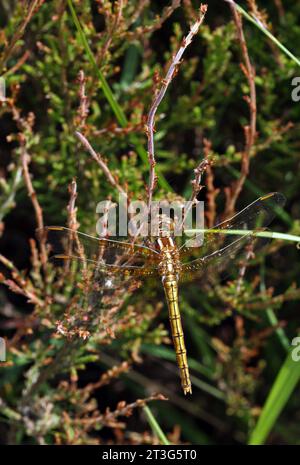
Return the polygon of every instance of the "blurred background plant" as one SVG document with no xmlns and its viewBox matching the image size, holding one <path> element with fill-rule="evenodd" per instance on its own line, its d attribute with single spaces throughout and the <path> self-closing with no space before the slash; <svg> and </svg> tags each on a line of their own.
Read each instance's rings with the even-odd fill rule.
<svg viewBox="0 0 300 465">
<path fill-rule="evenodd" d="M 7 362 L 1 364 L 0 393 L 0 439 L 2 443 L 69 444 L 92 443 L 155 444 L 160 442 L 210 444 L 260 442 L 299 444 L 300 401 L 293 391 L 300 375 L 298 365 L 288 365 L 290 387 L 283 381 L 284 400 L 276 395 L 276 388 L 285 378 L 280 370 L 299 327 L 298 251 L 294 242 L 272 241 L 266 252 L 257 256 L 257 265 L 240 280 L 210 284 L 197 282 L 181 288 L 181 306 L 194 388 L 192 397 L 183 398 L 168 330 L 167 311 L 160 286 L 149 285 L 125 298 L 121 291 L 112 309 L 123 315 L 109 332 L 98 326 L 96 317 L 88 327 L 71 273 L 58 280 L 52 264 L 48 262 L 45 242 L 35 240 L 35 229 L 46 224 L 65 224 L 94 234 L 96 204 L 105 198 L 116 200 L 119 189 L 136 198 L 144 198 L 149 167 L 144 126 L 152 98 L 191 23 L 198 18 L 199 2 L 172 0 L 163 8 L 161 2 L 140 0 L 51 1 L 33 0 L 14 2 L 1 0 L 1 28 L 0 73 L 6 80 L 7 97 L 0 105 L 1 156 L 0 160 L 1 280 L 0 334 L 7 339 Z M 249 21 L 243 24 L 236 10 L 226 2 L 209 0 L 207 15 L 162 103 L 157 116 L 155 134 L 158 182 L 155 197 L 189 198 L 193 191 L 194 171 L 205 156 L 214 162 L 207 167 L 197 199 L 206 201 L 206 219 L 209 226 L 249 204 L 261 194 L 276 191 L 283 192 L 288 200 L 271 229 L 299 236 L 299 105 L 291 100 L 291 79 L 299 74 L 299 66 Z M 300 38 L 300 5 L 293 1 L 248 2 L 239 3 L 290 49 Z M 260 411 L 273 385 L 272 411 L 278 412 L 267 427 Z M 101 156 L 100 164 L 91 158 L 74 134 L 81 131 Z M 109 167 L 110 179 L 103 166 Z"/>
</svg>

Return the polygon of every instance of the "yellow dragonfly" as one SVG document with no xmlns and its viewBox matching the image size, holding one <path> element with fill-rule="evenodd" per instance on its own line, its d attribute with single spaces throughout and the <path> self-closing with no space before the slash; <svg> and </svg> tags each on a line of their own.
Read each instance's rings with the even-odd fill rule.
<svg viewBox="0 0 300 465">
<path fill-rule="evenodd" d="M 94 237 L 68 228 L 57 226 L 50 226 L 45 228 L 48 241 L 56 259 L 63 260 L 64 264 L 75 260 L 84 268 L 90 266 L 94 269 L 93 278 L 95 282 L 102 285 L 104 281 L 107 288 L 113 285 L 114 281 L 123 282 L 124 289 L 128 289 L 128 280 L 140 280 L 146 277 L 160 277 L 163 286 L 167 303 L 172 337 L 183 390 L 184 394 L 192 393 L 192 389 L 178 298 L 178 284 L 187 277 L 197 278 L 217 270 L 223 270 L 230 267 L 230 262 L 245 252 L 246 245 L 259 239 L 259 232 L 268 226 L 276 215 L 276 208 L 285 206 L 285 198 L 281 193 L 276 192 L 261 197 L 231 218 L 218 224 L 210 229 L 197 231 L 196 236 L 179 246 L 176 242 L 176 238 L 169 234 L 161 234 L 149 245 L 144 245 L 105 238 Z M 203 238 L 202 245 L 196 248 L 190 247 L 191 241 L 201 234 Z"/>
</svg>

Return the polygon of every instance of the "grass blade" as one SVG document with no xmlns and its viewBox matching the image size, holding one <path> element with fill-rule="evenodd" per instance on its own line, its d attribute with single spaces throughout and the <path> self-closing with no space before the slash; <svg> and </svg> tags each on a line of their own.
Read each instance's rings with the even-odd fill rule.
<svg viewBox="0 0 300 465">
<path fill-rule="evenodd" d="M 256 425 L 250 437 L 248 444 L 251 445 L 260 445 L 264 444 L 277 419 L 288 401 L 296 386 L 300 379 L 300 362 L 293 361 L 290 351 L 286 359 L 281 368 L 274 382 L 263 408 L 262 412 Z"/>
<path fill-rule="evenodd" d="M 85 34 L 82 28 L 79 20 L 73 5 L 72 0 L 67 0 L 69 8 L 71 13 L 72 19 L 76 27 L 80 37 L 81 42 L 87 54 L 88 58 L 94 69 L 101 84 L 102 89 L 104 94 L 112 109 L 120 125 L 124 128 L 127 124 L 127 120 L 125 115 L 122 109 L 119 105 L 114 96 L 107 82 L 105 77 L 101 71 L 98 67 L 94 56 L 92 51 L 89 45 Z"/>
<path fill-rule="evenodd" d="M 266 310 L 266 315 L 269 323 L 274 327 L 276 327 L 275 332 L 281 345 L 286 352 L 287 353 L 289 352 L 290 348 L 290 342 L 283 328 L 279 326 L 279 322 L 277 317 L 274 311 L 270 306 Z M 260 285 L 260 289 L 262 293 L 266 292 L 265 275 L 266 274 L 265 269 L 265 263 L 263 263 L 261 267 L 260 274 L 261 281 Z"/>
<path fill-rule="evenodd" d="M 144 405 L 143 409 L 144 411 L 150 426 L 153 432 L 158 438 L 159 440 L 162 445 L 171 445 L 161 428 L 157 421 L 153 415 L 149 407 Z"/>
<path fill-rule="evenodd" d="M 185 232 L 187 234 L 197 234 L 209 232 L 210 233 L 217 233 L 215 234 L 221 233 L 227 235 L 233 235 L 242 236 L 246 234 L 251 235 L 253 232 L 253 237 L 260 237 L 265 238 L 282 240 L 300 243 L 300 236 L 277 232 L 267 231 L 242 230 L 224 229 L 219 229 L 213 228 L 211 229 L 186 229 Z"/>
<path fill-rule="evenodd" d="M 300 60 L 289 50 L 267 29 L 265 28 L 263 24 L 250 14 L 247 12 L 240 6 L 235 2 L 231 0 L 224 0 L 234 4 L 236 8 L 239 12 L 244 17 L 250 22 L 253 24 L 261 31 L 279 48 L 290 58 L 299 66 L 300 66 Z"/>
</svg>

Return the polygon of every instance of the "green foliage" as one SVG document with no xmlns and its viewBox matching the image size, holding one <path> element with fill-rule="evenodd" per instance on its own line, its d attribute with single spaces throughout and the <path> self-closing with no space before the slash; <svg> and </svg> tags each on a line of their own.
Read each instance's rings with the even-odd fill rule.
<svg viewBox="0 0 300 465">
<path fill-rule="evenodd" d="M 180 299 L 193 386 L 193 397 L 183 398 L 168 330 L 167 312 L 160 283 L 150 281 L 133 293 L 120 288 L 116 301 L 100 299 L 97 308 L 89 308 L 81 270 L 68 270 L 62 280 L 52 262 L 43 263 L 39 241 L 34 241 L 37 216 L 28 197 L 28 182 L 21 174 L 25 148 L 34 189 L 42 209 L 44 224 L 66 225 L 70 220 L 70 184 L 75 177 L 77 182 L 76 213 L 82 231 L 95 235 L 96 205 L 101 199 L 117 200 L 118 191 L 74 135 L 79 129 L 100 155 L 118 184 L 134 198 L 145 199 L 148 176 L 145 123 L 154 93 L 197 12 L 195 1 L 162 9 L 160 2 L 71 1 L 27 2 L 36 6 L 30 18 L 26 2 L 0 2 L 3 11 L 0 55 L 1 73 L 6 78 L 7 98 L 0 107 L 2 145 L 0 188 L 1 254 L 0 334 L 8 339 L 8 361 L 0 367 L 0 441 L 6 443 L 62 444 L 103 443 L 108 440 L 133 444 L 178 443 L 185 441 L 195 443 L 253 443 L 293 443 L 300 404 L 293 392 L 299 377 L 299 364 L 284 361 L 288 345 L 299 329 L 299 251 L 295 246 L 299 238 L 299 104 L 291 100 L 291 79 L 299 74 L 298 61 L 288 53 L 300 39 L 300 7 L 296 2 L 282 1 L 284 13 L 273 4 L 263 5 L 271 38 L 245 15 L 244 32 L 255 75 L 257 98 L 257 139 L 250 152 L 250 168 L 234 208 L 239 210 L 264 193 L 282 191 L 288 200 L 285 210 L 278 211 L 272 242 L 258 256 L 239 284 L 240 264 L 236 264 L 233 280 L 198 281 L 181 285 Z M 216 222 L 228 209 L 228 187 L 234 193 L 235 181 L 242 178 L 245 152 L 244 126 L 249 125 L 249 82 L 240 67 L 243 57 L 228 3 L 210 1 L 206 20 L 186 54 L 159 108 L 156 120 L 155 144 L 159 179 L 154 198 L 190 198 L 195 170 L 205 154 L 214 160 L 203 179 L 199 199 L 207 201 L 207 221 Z M 100 312 L 104 309 L 110 319 L 116 311 L 120 318 L 102 322 Z M 7 53 L 25 19 L 29 19 L 11 51 Z M 136 422 L 124 421 L 134 411 Z M 88 102 L 80 94 L 83 85 Z M 157 391 L 169 398 L 165 403 Z M 144 405 L 152 401 L 151 411 Z M 146 416 L 139 413 L 143 406 Z"/>
</svg>

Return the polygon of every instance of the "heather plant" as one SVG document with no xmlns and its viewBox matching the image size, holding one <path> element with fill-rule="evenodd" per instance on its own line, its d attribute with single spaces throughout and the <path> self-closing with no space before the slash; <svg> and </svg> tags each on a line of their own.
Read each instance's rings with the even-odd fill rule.
<svg viewBox="0 0 300 465">
<path fill-rule="evenodd" d="M 300 377 L 300 364 L 292 358 L 292 342 L 299 332 L 298 244 L 300 240 L 298 155 L 299 103 L 292 101 L 292 79 L 299 74 L 299 62 L 292 50 L 299 39 L 300 6 L 288 0 L 254 2 L 209 1 L 208 8 L 190 0 L 174 0 L 163 6 L 160 2 L 140 0 L 51 1 L 36 0 L 13 2 L 1 0 L 0 72 L 5 81 L 6 95 L 0 101 L 1 135 L 1 182 L 0 189 L 1 251 L 0 336 L 6 341 L 6 359 L 0 366 L 0 439 L 5 444 L 179 444 L 185 442 L 196 444 L 299 443 L 297 423 L 300 405 L 294 390 Z M 96 206 L 103 198 L 116 202 L 120 192 L 132 199 L 205 200 L 205 220 L 209 227 L 231 216 L 260 196 L 273 191 L 281 191 L 287 199 L 286 207 L 277 209 L 271 242 L 246 262 L 235 262 L 232 279 L 197 280 L 180 286 L 180 300 L 194 393 L 189 399 L 181 394 L 162 287 L 153 279 L 140 286 L 119 286 L 111 292 L 100 291 L 95 305 L 88 304 L 92 275 L 73 265 L 61 274 L 49 255 L 49 242 L 39 231 L 54 223 L 95 235 Z M 185 39 L 196 24 L 191 43 Z M 176 58 L 183 47 L 184 55 Z"/>
</svg>

